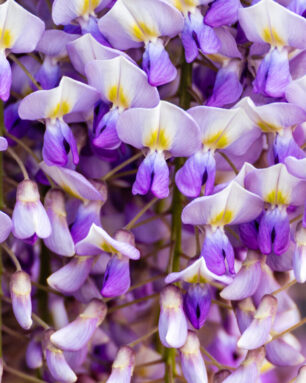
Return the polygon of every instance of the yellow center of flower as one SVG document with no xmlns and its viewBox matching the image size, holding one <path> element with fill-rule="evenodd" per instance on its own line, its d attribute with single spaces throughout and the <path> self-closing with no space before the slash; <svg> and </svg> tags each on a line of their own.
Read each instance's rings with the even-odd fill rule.
<svg viewBox="0 0 306 383">
<path fill-rule="evenodd" d="M 264 132 L 268 132 L 266 133 L 273 132 L 278 132 L 282 130 L 282 127 L 280 126 L 274 125 L 270 123 L 266 122 L 262 120 L 261 120 L 257 122 L 257 126 Z"/>
<path fill-rule="evenodd" d="M 70 104 L 66 101 L 61 101 L 63 102 L 60 102 L 53 108 L 49 114 L 49 118 L 54 119 L 58 118 L 62 118 L 62 117 L 70 112 L 71 108 Z"/>
<path fill-rule="evenodd" d="M 224 209 L 226 210 L 223 210 L 212 218 L 210 221 L 210 225 L 215 226 L 224 226 L 228 224 L 233 220 L 233 216 L 234 216 L 233 212 L 230 210 Z"/>
<path fill-rule="evenodd" d="M 170 145 L 170 138 L 167 134 L 165 130 L 163 128 L 159 128 L 152 131 L 144 141 L 144 145 L 152 149 L 152 150 L 163 151 L 168 149 Z"/>
<path fill-rule="evenodd" d="M 263 40 L 273 46 L 282 46 L 286 45 L 284 41 L 279 35 L 275 29 L 273 28 L 265 27 L 262 32 L 262 36 Z"/>
<path fill-rule="evenodd" d="M 285 205 L 289 203 L 288 198 L 288 196 L 284 194 L 281 190 L 277 190 L 277 192 L 275 189 L 273 190 L 265 196 L 264 200 L 269 203 L 275 205 Z"/>
<path fill-rule="evenodd" d="M 185 14 L 186 13 L 189 11 L 192 11 L 198 4 L 198 0 L 173 0 L 173 5 L 181 12 Z"/>
<path fill-rule="evenodd" d="M 3 29 L 5 30 L 0 29 L 0 36 L 1 34 L 0 43 L 0 48 L 2 49 L 6 49 L 11 47 L 13 43 L 13 36 L 10 30 L 8 29 Z"/>
<path fill-rule="evenodd" d="M 227 146 L 229 143 L 228 137 L 224 134 L 224 130 L 223 132 L 222 130 L 215 133 L 211 134 L 204 138 L 203 143 L 204 146 L 207 146 L 211 148 L 217 149 L 221 149 Z"/>
<path fill-rule="evenodd" d="M 99 5 L 99 0 L 84 0 L 82 6 L 81 11 L 81 15 L 83 16 L 93 12 L 95 8 Z"/>
<path fill-rule="evenodd" d="M 135 23 L 132 27 L 132 35 L 137 39 L 135 40 L 147 42 L 158 37 L 159 33 L 158 32 L 153 26 L 149 26 L 143 22 L 137 22 L 139 23 Z"/>
<path fill-rule="evenodd" d="M 129 108 L 130 104 L 129 100 L 122 87 L 121 86 L 113 85 L 109 90 L 108 95 L 108 99 L 117 107 L 122 110 Z"/>
</svg>

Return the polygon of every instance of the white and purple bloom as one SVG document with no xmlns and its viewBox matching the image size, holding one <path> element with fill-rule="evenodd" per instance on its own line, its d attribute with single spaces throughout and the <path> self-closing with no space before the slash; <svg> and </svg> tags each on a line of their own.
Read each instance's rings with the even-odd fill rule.
<svg viewBox="0 0 306 383">
<path fill-rule="evenodd" d="M 182 221 L 187 224 L 200 225 L 205 225 L 206 234 L 201 253 L 204 257 L 209 270 L 218 275 L 222 275 L 226 273 L 235 274 L 234 261 L 234 250 L 227 236 L 224 231 L 224 226 L 228 225 L 245 223 L 257 217 L 261 212 L 263 208 L 263 202 L 261 198 L 243 188 L 233 180 L 225 189 L 213 195 L 201 197 L 194 200 L 185 207 L 182 213 Z"/>
<path fill-rule="evenodd" d="M 132 190 L 133 194 L 146 194 L 151 190 L 156 197 L 161 198 L 166 198 L 169 193 L 169 170 L 166 161 L 166 157 L 187 157 L 194 153 L 200 146 L 199 129 L 197 124 L 188 114 L 178 107 L 162 100 L 157 107 L 149 109 L 145 108 L 137 108 L 126 111 L 120 116 L 117 127 L 118 136 L 122 141 L 131 145 L 139 149 L 150 149 L 138 170 L 135 183 Z"/>
<path fill-rule="evenodd" d="M 145 51 L 143 55 L 142 67 L 148 75 L 149 83 L 154 86 L 158 86 L 170 82 L 175 79 L 177 72 L 176 68 L 171 62 L 167 52 L 160 37 L 164 36 L 173 37 L 183 30 L 183 18 L 180 12 L 174 7 L 162 0 L 148 0 L 144 2 L 141 0 L 118 0 L 107 14 L 100 19 L 98 24 L 100 30 L 114 48 L 125 50 L 140 47 L 145 43 Z"/>
<path fill-rule="evenodd" d="M 75 116 L 76 121 L 83 121 L 90 110 L 99 98 L 98 92 L 94 88 L 65 76 L 61 80 L 58 87 L 48 90 L 40 90 L 29 95 L 23 99 L 19 106 L 19 115 L 22 119 L 33 120 L 41 120 L 45 121 L 46 127 L 44 138 L 43 151 L 42 151 L 44 160 L 47 165 L 66 166 L 69 158 L 67 153 L 71 152 L 72 160 L 75 165 L 79 162 L 79 156 L 76 142 L 72 131 L 64 120 L 65 115 Z"/>
<path fill-rule="evenodd" d="M 122 346 L 118 351 L 115 359 L 112 365 L 112 370 L 111 374 L 105 383 L 129 383 L 132 377 L 135 364 L 135 353 L 130 347 L 126 346 Z"/>
<path fill-rule="evenodd" d="M 35 48 L 40 38 L 44 31 L 45 26 L 43 21 L 29 12 L 13 0 L 6 0 L 0 7 L 1 20 L 0 23 L 1 36 L 0 41 L 0 97 L 3 101 L 7 101 L 10 95 L 10 91 L 12 80 L 12 76 L 10 64 L 6 57 L 9 52 L 18 53 L 26 53 L 34 51 Z"/>
</svg>

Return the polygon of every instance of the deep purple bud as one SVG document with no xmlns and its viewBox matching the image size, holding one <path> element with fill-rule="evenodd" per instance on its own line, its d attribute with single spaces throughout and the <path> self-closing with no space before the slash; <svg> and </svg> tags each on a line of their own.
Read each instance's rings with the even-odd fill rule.
<svg viewBox="0 0 306 383">
<path fill-rule="evenodd" d="M 206 236 L 203 245 L 201 253 L 205 260 L 209 270 L 218 275 L 222 275 L 226 273 L 235 274 L 234 263 L 234 251 L 232 246 L 228 238 L 223 229 L 224 228 L 219 227 L 214 230 L 209 227 L 206 230 Z"/>
<path fill-rule="evenodd" d="M 285 207 L 280 206 L 265 211 L 262 215 L 260 221 L 259 226 L 258 241 L 260 250 L 264 254 L 269 254 L 273 251 L 277 255 L 284 253 L 287 249 L 289 245 L 290 239 L 290 225 L 287 213 Z"/>
<path fill-rule="evenodd" d="M 118 255 L 114 255 L 109 261 L 105 272 L 104 277 L 101 293 L 104 297 L 113 297 L 121 295 L 127 292 L 130 286 L 131 281 L 130 281 L 129 258 L 124 256 Z"/>
<path fill-rule="evenodd" d="M 184 297 L 184 306 L 185 312 L 189 320 L 195 329 L 199 329 L 203 326 L 205 322 L 209 312 L 211 303 L 211 296 L 209 288 L 206 284 L 190 284 L 188 288 L 187 292 Z"/>
<path fill-rule="evenodd" d="M 12 275 L 10 283 L 10 292 L 14 314 L 17 320 L 21 327 L 27 330 L 32 326 L 32 319 L 31 317 L 32 313 L 31 290 L 31 281 L 29 275 L 23 271 L 17 271 Z"/>
</svg>

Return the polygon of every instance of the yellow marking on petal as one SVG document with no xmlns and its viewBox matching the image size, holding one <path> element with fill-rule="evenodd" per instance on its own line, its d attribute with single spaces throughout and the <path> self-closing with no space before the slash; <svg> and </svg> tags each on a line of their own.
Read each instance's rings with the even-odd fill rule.
<svg viewBox="0 0 306 383">
<path fill-rule="evenodd" d="M 269 362 L 265 360 L 265 362 L 261 367 L 260 371 L 261 375 L 263 373 L 265 373 L 275 368 L 276 367 Z"/>
<path fill-rule="evenodd" d="M 280 126 L 274 125 L 264 121 L 261 120 L 257 122 L 257 126 L 264 132 L 268 133 L 273 132 L 278 132 L 282 130 L 282 127 Z"/>
<path fill-rule="evenodd" d="M 198 0 L 173 0 L 173 5 L 181 12 L 185 14 L 186 13 L 189 11 L 192 11 L 198 4 Z"/>
<path fill-rule="evenodd" d="M 230 210 L 223 210 L 210 220 L 210 224 L 214 226 L 223 226 L 229 224 L 232 220 L 234 216 L 233 212 Z"/>
<path fill-rule="evenodd" d="M 104 240 L 100 245 L 99 247 L 104 251 L 108 253 L 115 254 L 119 252 L 113 247 L 106 242 Z"/>
<path fill-rule="evenodd" d="M 206 146 L 212 147 L 216 149 L 221 149 L 227 146 L 229 143 L 227 136 L 224 133 L 223 135 L 223 131 L 219 131 L 217 132 L 212 134 L 206 137 L 203 141 L 203 145 Z"/>
<path fill-rule="evenodd" d="M 265 27 L 262 32 L 262 36 L 263 40 L 273 46 L 282 46 L 286 45 L 285 41 L 281 38 L 275 29 L 273 28 Z"/>
<path fill-rule="evenodd" d="M 60 118 L 69 113 L 71 109 L 70 104 L 66 101 L 61 101 L 63 102 L 59 102 L 53 110 L 49 114 L 49 118 Z"/>
<path fill-rule="evenodd" d="M 198 273 L 194 275 L 184 279 L 186 282 L 191 283 L 206 283 L 206 279 L 201 275 L 199 275 Z"/>
<path fill-rule="evenodd" d="M 154 27 L 150 27 L 146 24 L 144 22 L 140 22 L 136 24 L 136 22 L 132 27 L 132 33 L 135 38 L 139 41 L 149 41 L 157 37 L 158 37 L 159 33 Z"/>
<path fill-rule="evenodd" d="M 267 202 L 274 205 L 285 205 L 289 203 L 289 200 L 287 195 L 283 194 L 281 190 L 278 190 L 277 193 L 275 189 L 265 196 L 264 200 Z"/>
<path fill-rule="evenodd" d="M 164 129 L 160 128 L 161 129 L 156 129 L 152 131 L 144 141 L 144 145 L 152 149 L 153 150 L 163 151 L 168 149 L 170 144 L 170 139 L 167 135 Z"/>
<path fill-rule="evenodd" d="M 129 108 L 130 104 L 129 100 L 124 91 L 122 87 L 120 86 L 114 85 L 109 89 L 108 96 L 109 100 L 116 106 L 120 109 L 125 109 Z"/>
<path fill-rule="evenodd" d="M 13 43 L 13 36 L 10 30 L 8 29 L 3 29 L 5 30 L 0 29 L 0 33 L 1 37 L 0 42 L 0 48 L 2 49 L 6 49 L 11 47 Z"/>
<path fill-rule="evenodd" d="M 83 15 L 83 16 L 93 12 L 95 8 L 99 5 L 99 0 L 83 0 L 83 5 L 81 11 L 81 15 Z"/>
</svg>

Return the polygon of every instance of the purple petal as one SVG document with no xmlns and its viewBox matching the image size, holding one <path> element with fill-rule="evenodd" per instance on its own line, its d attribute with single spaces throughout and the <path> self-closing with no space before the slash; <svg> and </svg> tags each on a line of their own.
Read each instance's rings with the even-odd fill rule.
<svg viewBox="0 0 306 383">
<path fill-rule="evenodd" d="M 207 285 L 191 284 L 188 288 L 187 292 L 184 297 L 184 309 L 187 316 L 194 328 L 199 329 L 203 326 L 209 313 L 211 302 L 211 296 L 209 288 Z"/>
<path fill-rule="evenodd" d="M 60 349 L 70 351 L 75 351 L 79 350 L 85 346 L 88 342 L 92 336 L 97 327 L 101 324 L 105 317 L 107 309 L 105 304 L 101 301 L 97 300 L 93 300 L 86 308 L 83 313 L 78 316 L 74 321 L 70 323 L 66 326 L 59 330 L 53 333 L 50 338 L 51 342 Z"/>
<path fill-rule="evenodd" d="M 73 383 L 77 381 L 77 377 L 66 361 L 63 352 L 51 345 L 46 348 L 45 355 L 48 368 L 53 378 L 57 381 L 68 383 Z"/>
<path fill-rule="evenodd" d="M 176 184 L 181 192 L 185 195 L 189 197 L 196 197 L 200 194 L 202 185 L 205 184 L 205 195 L 208 195 L 212 193 L 215 179 L 216 165 L 213 152 L 209 151 L 205 153 L 201 152 L 197 152 L 186 161 L 182 168 L 179 169 L 176 173 L 175 180 Z"/>
<path fill-rule="evenodd" d="M 263 94 L 267 96 L 274 97 L 284 97 L 286 88 L 289 83 L 290 83 L 291 79 L 289 68 L 288 54 L 286 50 L 279 51 L 276 47 L 267 54 L 261 63 L 256 75 L 256 78 L 253 84 L 254 88 L 254 92 Z"/>
<path fill-rule="evenodd" d="M 42 367 L 43 363 L 43 357 L 41 344 L 38 340 L 34 338 L 28 344 L 25 357 L 26 361 L 27 367 L 31 369 L 36 369 Z"/>
<path fill-rule="evenodd" d="M 261 276 L 261 262 L 254 260 L 248 260 L 245 264 L 240 270 L 235 277 L 232 283 L 224 288 L 220 294 L 223 299 L 234 300 L 239 300 L 244 299 L 253 295 L 257 288 L 260 282 Z"/>
<path fill-rule="evenodd" d="M 129 288 L 131 283 L 130 276 L 129 262 L 129 258 L 125 257 L 121 257 L 113 256 L 108 263 L 105 273 L 101 293 L 104 297 L 114 297 L 119 296 L 126 293 Z"/>
<path fill-rule="evenodd" d="M 304 361 L 304 357 L 298 349 L 294 345 L 296 346 L 296 340 L 291 333 L 288 338 L 287 336 L 275 340 L 269 343 L 265 346 L 266 350 L 266 357 L 269 362 L 276 366 L 294 366 L 299 364 Z M 293 340 L 293 345 L 286 341 Z"/>
<path fill-rule="evenodd" d="M 222 275 L 226 273 L 235 274 L 234 263 L 234 253 L 233 248 L 228 238 L 222 228 L 218 228 L 214 231 L 211 230 L 207 231 L 203 246 L 201 253 L 205 260 L 209 270 L 218 275 Z"/>
<path fill-rule="evenodd" d="M 93 145 L 99 148 L 112 150 L 117 148 L 122 144 L 118 136 L 116 128 L 117 122 L 119 116 L 119 112 L 117 108 L 115 108 L 106 113 L 99 122 L 96 128 L 95 134 L 95 138 L 93 140 Z"/>
<path fill-rule="evenodd" d="M 0 243 L 4 242 L 8 237 L 12 229 L 12 222 L 10 217 L 6 214 L 4 212 L 0 211 Z"/>
<path fill-rule="evenodd" d="M 238 19 L 238 10 L 241 6 L 240 0 L 216 0 L 211 6 L 208 10 L 205 16 L 205 23 L 213 27 L 219 27 L 225 25 L 231 25 L 235 23 Z"/>
<path fill-rule="evenodd" d="M 144 70 L 147 74 L 149 83 L 153 86 L 158 86 L 169 83 L 174 80 L 177 74 L 177 70 L 170 60 L 169 56 L 163 45 L 161 40 L 158 39 L 154 42 L 149 42 L 146 46 L 145 51 L 143 57 L 143 61 L 142 66 Z"/>
<path fill-rule="evenodd" d="M 285 252 L 288 248 L 290 241 L 290 226 L 289 219 L 285 210 L 278 208 L 273 208 L 275 209 L 265 211 L 262 216 L 259 223 L 258 241 L 260 250 L 264 254 L 270 254 L 273 248 L 274 254 L 281 254 Z"/>
<path fill-rule="evenodd" d="M 0 97 L 3 101 L 7 101 L 10 95 L 10 91 L 12 80 L 12 74 L 10 64 L 6 57 L 4 53 L 0 54 Z"/>
<path fill-rule="evenodd" d="M 49 276 L 47 280 L 48 284 L 53 288 L 65 294 L 70 294 L 75 292 L 80 289 L 83 284 L 87 278 L 94 260 L 94 258 L 90 257 L 74 257 L 71 261 L 61 268 Z"/>
<path fill-rule="evenodd" d="M 135 364 L 135 353 L 130 347 L 126 346 L 122 346 L 119 350 L 114 361 L 112 365 L 112 371 L 110 376 L 105 383 L 130 383 L 132 377 Z"/>
<path fill-rule="evenodd" d="M 253 320 L 255 313 L 256 310 L 251 298 L 247 298 L 245 299 L 234 303 L 235 314 L 240 332 L 243 333 L 250 325 Z"/>
</svg>

